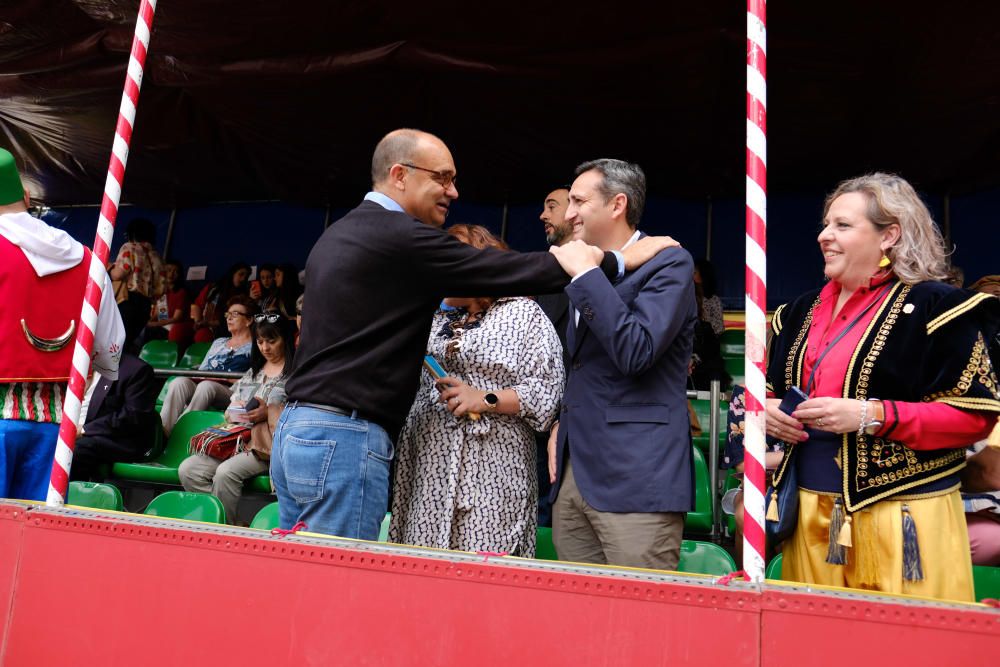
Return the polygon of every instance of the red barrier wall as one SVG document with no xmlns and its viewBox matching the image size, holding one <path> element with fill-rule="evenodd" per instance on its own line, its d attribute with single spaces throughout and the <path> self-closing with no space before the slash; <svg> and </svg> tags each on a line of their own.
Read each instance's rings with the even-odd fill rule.
<svg viewBox="0 0 1000 667">
<path fill-rule="evenodd" d="M 745 585 L 717 586 L 710 579 L 639 573 L 597 577 L 578 568 L 513 559 L 492 559 L 322 538 L 279 538 L 246 529 L 219 529 L 139 517 L 0 505 L 0 616 L 5 630 L 0 656 L 2 666 L 74 664 L 133 665 L 343 664 L 348 665 L 727 665 L 827 664 L 830 645 L 854 637 L 891 639 L 915 665 L 928 655 L 939 665 L 972 664 L 1000 653 L 1000 615 L 984 608 L 856 600 Z M 968 661 L 955 662 L 943 646 L 968 645 Z M 848 660 L 850 667 L 867 663 L 864 655 Z M 881 654 L 877 664 L 894 663 Z"/>
</svg>

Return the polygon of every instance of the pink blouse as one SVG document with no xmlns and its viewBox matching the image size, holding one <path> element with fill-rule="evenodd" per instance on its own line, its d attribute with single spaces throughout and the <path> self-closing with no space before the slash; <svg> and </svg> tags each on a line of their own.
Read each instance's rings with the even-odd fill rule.
<svg viewBox="0 0 1000 667">
<path fill-rule="evenodd" d="M 848 300 L 834 319 L 833 314 L 842 287 L 832 280 L 820 292 L 820 302 L 814 310 L 803 363 L 803 379 L 807 381 L 819 355 L 859 313 L 869 305 L 876 302 L 822 360 L 815 373 L 810 396 L 841 397 L 850 359 L 869 323 L 889 293 L 883 288 L 890 284 L 890 279 L 872 280 L 868 287 L 859 288 Z M 891 432 L 891 439 L 902 442 L 912 449 L 934 449 L 963 447 L 989 436 L 994 418 L 983 413 L 962 410 L 942 403 L 893 401 L 882 397 L 872 398 L 882 398 L 885 411 L 884 425 L 876 435 L 883 436 Z"/>
</svg>

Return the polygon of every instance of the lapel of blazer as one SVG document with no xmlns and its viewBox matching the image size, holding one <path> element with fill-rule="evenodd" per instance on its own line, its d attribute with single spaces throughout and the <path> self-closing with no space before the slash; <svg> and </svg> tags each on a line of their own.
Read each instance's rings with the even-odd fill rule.
<svg viewBox="0 0 1000 667">
<path fill-rule="evenodd" d="M 112 385 L 113 381 L 99 375 L 98 383 L 92 395 L 88 409 L 87 420 L 91 420 L 97 417 L 104 400 L 107 396 Z"/>
</svg>

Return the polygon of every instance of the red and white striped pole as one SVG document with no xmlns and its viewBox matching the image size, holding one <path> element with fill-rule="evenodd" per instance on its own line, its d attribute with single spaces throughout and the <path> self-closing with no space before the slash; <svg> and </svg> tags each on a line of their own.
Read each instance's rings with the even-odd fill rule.
<svg viewBox="0 0 1000 667">
<path fill-rule="evenodd" d="M 128 66 L 93 250 L 75 344 L 73 359 L 47 497 L 47 505 L 61 506 L 65 501 L 85 386 L 89 375 L 94 336 L 104 285 L 105 268 L 109 255 L 123 182 L 155 9 L 156 0 L 141 0 Z"/>
<path fill-rule="evenodd" d="M 766 392 L 765 370 L 766 316 L 766 0 L 747 0 L 747 23 L 746 220 L 746 330 L 745 362 L 746 374 L 744 521 L 743 569 L 753 581 L 763 581 L 765 545 L 764 519 L 765 513 L 765 432 L 764 428 Z"/>
</svg>

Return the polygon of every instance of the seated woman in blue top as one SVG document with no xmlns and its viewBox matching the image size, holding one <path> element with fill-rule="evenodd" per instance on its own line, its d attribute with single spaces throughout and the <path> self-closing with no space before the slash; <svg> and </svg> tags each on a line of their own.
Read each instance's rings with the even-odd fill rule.
<svg viewBox="0 0 1000 667">
<path fill-rule="evenodd" d="M 246 295 L 236 295 L 226 303 L 225 319 L 230 336 L 215 339 L 198 370 L 218 372 L 243 372 L 250 368 L 252 343 L 250 326 L 259 309 L 256 302 Z M 218 381 L 203 381 L 196 383 L 192 378 L 178 377 L 172 380 L 160 413 L 165 432 L 168 437 L 181 414 L 196 410 L 224 410 L 230 403 L 231 387 Z"/>
</svg>

